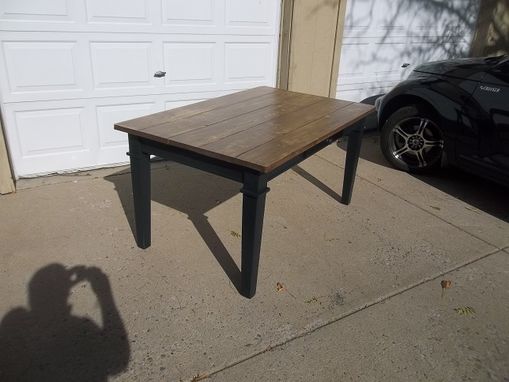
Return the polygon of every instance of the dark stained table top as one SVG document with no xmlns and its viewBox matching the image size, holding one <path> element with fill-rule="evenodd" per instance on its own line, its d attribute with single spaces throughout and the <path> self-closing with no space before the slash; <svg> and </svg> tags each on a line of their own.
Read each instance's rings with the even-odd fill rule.
<svg viewBox="0 0 509 382">
<path fill-rule="evenodd" d="M 115 129 L 137 136 L 220 160 L 266 173 L 297 156 L 310 148 L 350 126 L 365 117 L 374 110 L 373 106 L 347 101 L 293 92 L 267 87 L 258 87 L 247 90 L 115 124 Z"/>
</svg>

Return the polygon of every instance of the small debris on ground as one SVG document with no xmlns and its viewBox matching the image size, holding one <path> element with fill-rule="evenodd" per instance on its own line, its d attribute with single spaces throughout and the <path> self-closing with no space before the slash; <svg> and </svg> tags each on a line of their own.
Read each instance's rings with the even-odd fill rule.
<svg viewBox="0 0 509 382">
<path fill-rule="evenodd" d="M 230 234 L 234 237 L 236 238 L 240 238 L 241 236 L 242 235 L 237 232 L 232 230 L 231 230 Z"/>
<path fill-rule="evenodd" d="M 344 297 L 342 296 L 340 292 L 336 292 L 331 298 L 332 304 L 335 305 L 343 305 L 344 303 Z"/>
<path fill-rule="evenodd" d="M 281 292 L 285 291 L 291 296 L 295 299 L 297 298 L 281 283 L 279 282 L 276 283 L 276 288 L 277 292 Z"/>
<path fill-rule="evenodd" d="M 442 292 L 441 296 L 442 298 L 444 297 L 445 289 L 448 289 L 452 287 L 452 281 L 448 280 L 442 280 L 441 282 Z"/>
<path fill-rule="evenodd" d="M 430 207 L 436 210 L 440 211 L 441 209 L 441 208 L 436 206 L 430 205 Z"/>
<path fill-rule="evenodd" d="M 472 315 L 473 315 L 476 313 L 474 309 L 473 308 L 469 306 L 464 306 L 466 307 L 459 307 L 454 309 L 454 311 L 461 315 L 467 316 Z"/>
<path fill-rule="evenodd" d="M 206 379 L 210 377 L 206 374 L 198 374 L 192 378 L 191 382 L 198 382 Z"/>
</svg>

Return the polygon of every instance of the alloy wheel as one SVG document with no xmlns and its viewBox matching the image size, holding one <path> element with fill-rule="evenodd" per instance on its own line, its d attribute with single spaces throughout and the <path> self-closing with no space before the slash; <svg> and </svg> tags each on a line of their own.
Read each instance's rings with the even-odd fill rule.
<svg viewBox="0 0 509 382">
<path fill-rule="evenodd" d="M 389 136 L 389 145 L 390 151 L 395 160 L 412 167 L 421 169 L 430 167 L 440 160 L 442 154 L 444 143 L 441 131 L 437 125 L 430 119 L 423 117 L 411 117 L 400 121 L 395 125 Z"/>
</svg>

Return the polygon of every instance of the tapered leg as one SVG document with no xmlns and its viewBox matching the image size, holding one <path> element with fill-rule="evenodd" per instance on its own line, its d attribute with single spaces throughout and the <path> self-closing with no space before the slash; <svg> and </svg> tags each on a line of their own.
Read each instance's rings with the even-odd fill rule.
<svg viewBox="0 0 509 382">
<path fill-rule="evenodd" d="M 266 194 L 268 190 L 267 185 L 267 179 L 265 175 L 259 175 L 248 173 L 244 173 L 244 184 L 241 190 L 243 194 L 242 238 L 241 259 L 241 268 L 242 278 L 241 293 L 246 297 L 250 298 L 254 296 L 256 291 L 258 268 L 261 243 Z"/>
<path fill-rule="evenodd" d="M 342 197 L 341 202 L 346 205 L 350 204 L 354 183 L 361 145 L 364 127 L 364 123 L 360 123 L 348 134 L 348 139 L 345 168 L 343 186 Z"/>
<path fill-rule="evenodd" d="M 134 200 L 135 224 L 136 230 L 136 242 L 139 248 L 145 249 L 151 245 L 151 198 L 150 175 L 150 155 L 142 152 L 141 144 L 138 137 L 129 135 L 129 150 L 131 170 L 133 198 Z"/>
</svg>

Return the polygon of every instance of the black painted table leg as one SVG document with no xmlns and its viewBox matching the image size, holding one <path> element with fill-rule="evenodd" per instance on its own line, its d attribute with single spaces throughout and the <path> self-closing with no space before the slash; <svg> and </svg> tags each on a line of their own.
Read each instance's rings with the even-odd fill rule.
<svg viewBox="0 0 509 382">
<path fill-rule="evenodd" d="M 346 205 L 350 204 L 356 172 L 358 160 L 359 158 L 364 128 L 364 124 L 362 123 L 356 126 L 348 135 L 348 140 L 346 158 L 344 177 L 341 203 L 346 204 Z"/>
<path fill-rule="evenodd" d="M 257 280 L 259 259 L 261 243 L 265 203 L 266 193 L 268 192 L 267 183 L 267 177 L 262 174 L 245 173 L 243 187 L 241 191 L 243 194 L 243 205 L 242 220 L 241 275 L 242 279 L 241 292 L 244 296 L 250 298 L 254 296 L 256 291 Z"/>
<path fill-rule="evenodd" d="M 129 135 L 129 149 L 131 172 L 135 216 L 136 236 L 136 240 L 138 247 L 145 249 L 151 245 L 151 198 L 150 175 L 150 155 L 143 152 L 139 138 Z"/>
</svg>

